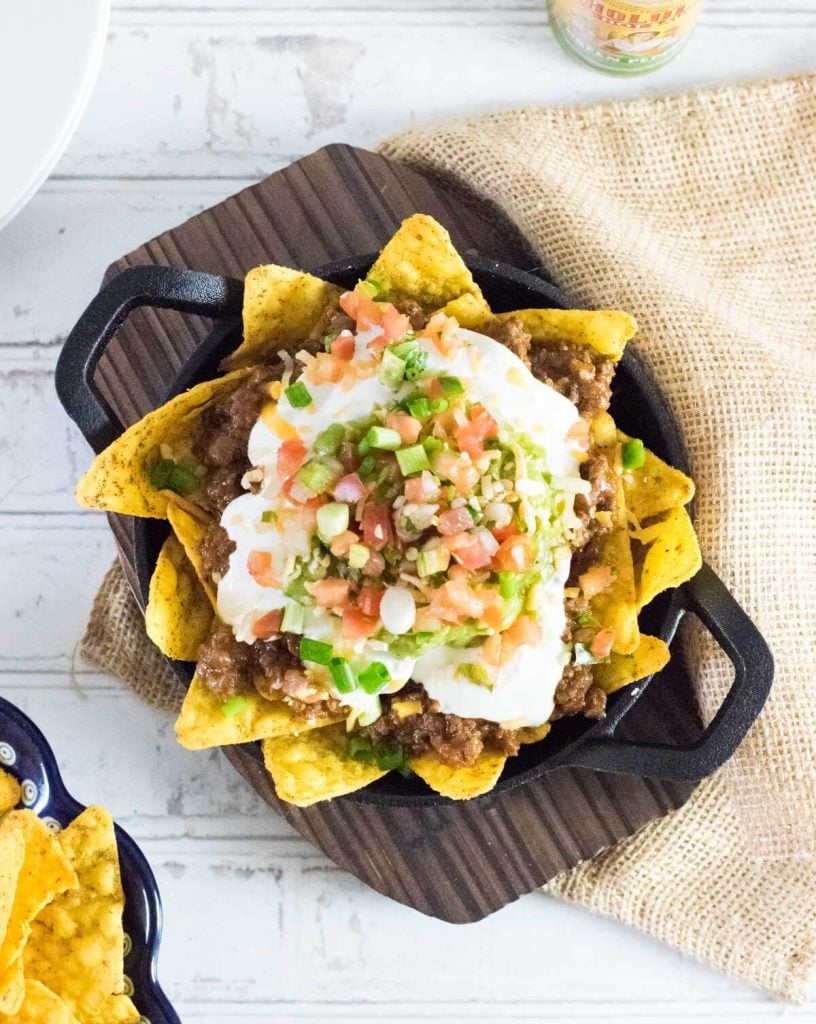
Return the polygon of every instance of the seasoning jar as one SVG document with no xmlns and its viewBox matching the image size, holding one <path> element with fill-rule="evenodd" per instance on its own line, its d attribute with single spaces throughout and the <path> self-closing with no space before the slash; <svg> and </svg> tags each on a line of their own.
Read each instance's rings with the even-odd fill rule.
<svg viewBox="0 0 816 1024">
<path fill-rule="evenodd" d="M 547 0 L 551 27 L 563 48 L 573 57 L 598 70 L 617 75 L 635 75 L 648 73 L 662 66 L 674 57 L 687 41 L 699 16 L 703 0 L 687 0 L 683 2 L 660 0 Z"/>
</svg>

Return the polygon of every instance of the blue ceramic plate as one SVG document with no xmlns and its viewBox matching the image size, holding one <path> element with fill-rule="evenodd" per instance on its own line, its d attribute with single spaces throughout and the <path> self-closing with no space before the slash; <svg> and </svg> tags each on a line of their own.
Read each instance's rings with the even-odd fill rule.
<svg viewBox="0 0 816 1024">
<path fill-rule="evenodd" d="M 124 963 L 126 990 L 140 1011 L 140 1024 L 180 1024 L 180 1020 L 161 989 L 157 976 L 157 960 L 162 926 L 160 897 L 154 876 L 145 858 L 133 840 L 117 824 L 116 834 L 125 902 L 124 916 L 125 946 Z M 21 782 L 23 806 L 34 811 L 55 832 L 66 826 L 86 808 L 66 791 L 52 750 L 42 733 L 27 716 L 6 700 L 0 698 L 0 766 Z"/>
</svg>

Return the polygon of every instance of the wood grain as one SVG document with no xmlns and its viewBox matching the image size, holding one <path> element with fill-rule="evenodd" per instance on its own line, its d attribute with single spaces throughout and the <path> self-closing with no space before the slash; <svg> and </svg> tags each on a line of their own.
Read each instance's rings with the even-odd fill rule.
<svg viewBox="0 0 816 1024">
<path fill-rule="evenodd" d="M 382 893 L 428 914 L 454 922 L 477 921 L 685 801 L 692 788 L 564 769 L 511 792 L 490 795 L 472 803 L 422 807 L 380 807 L 343 799 L 301 810 L 279 802 L 254 746 L 226 748 L 226 756 L 264 799 L 333 860 Z M 155 238 L 109 267 L 107 278 L 127 267 L 145 263 L 186 266 L 239 277 L 257 263 L 273 260 L 310 269 L 344 256 L 377 251 L 404 217 L 418 210 L 433 214 L 450 229 L 456 245 L 465 256 L 482 254 L 521 266 L 531 266 L 535 258 L 508 222 L 483 216 L 424 177 L 367 152 L 338 145 L 322 149 Z M 130 317 L 110 345 L 97 370 L 97 386 L 125 425 L 164 399 L 175 372 L 209 330 L 207 321 L 166 311 L 142 310 Z M 127 568 L 135 585 L 132 520 L 112 515 L 111 522 Z M 660 700 L 644 702 L 641 717 L 661 727 Z M 694 732 L 693 702 L 688 699 L 687 732 L 661 733 L 660 739 L 683 739 Z"/>
</svg>

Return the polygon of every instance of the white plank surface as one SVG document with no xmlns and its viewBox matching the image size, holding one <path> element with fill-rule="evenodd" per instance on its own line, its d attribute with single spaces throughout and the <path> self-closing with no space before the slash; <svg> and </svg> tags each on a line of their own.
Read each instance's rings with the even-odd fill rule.
<svg viewBox="0 0 816 1024">
<path fill-rule="evenodd" d="M 239 0 L 132 0 L 115 3 L 102 75 L 88 111 L 56 173 L 24 212 L 0 233 L 0 559 L 0 688 L 35 718 L 52 740 L 70 787 L 82 801 L 103 801 L 140 842 L 158 875 L 167 914 L 161 977 L 185 1022 L 358 1022 L 573 1021 L 816 1021 L 816 1010 L 786 1008 L 615 923 L 532 895 L 476 926 L 456 928 L 425 919 L 364 889 L 326 861 L 261 804 L 217 752 L 193 755 L 176 747 L 168 718 L 140 704 L 116 682 L 76 660 L 75 649 L 96 586 L 114 552 L 103 518 L 75 510 L 70 487 L 89 455 L 52 393 L 52 370 L 63 338 L 113 257 L 302 154 L 334 140 L 371 146 L 382 136 L 430 119 L 531 103 L 570 103 L 639 96 L 808 69 L 816 52 L 816 7 L 808 0 L 708 0 L 698 31 L 680 59 L 657 75 L 632 81 L 605 78 L 568 61 L 549 34 L 543 0 Z"/>
</svg>

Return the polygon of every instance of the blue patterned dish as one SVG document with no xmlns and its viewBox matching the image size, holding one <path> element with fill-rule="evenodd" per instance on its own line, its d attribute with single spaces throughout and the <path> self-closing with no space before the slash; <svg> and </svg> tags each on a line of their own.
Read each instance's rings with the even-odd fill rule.
<svg viewBox="0 0 816 1024">
<path fill-rule="evenodd" d="M 162 925 L 160 897 L 154 876 L 144 856 L 132 839 L 117 824 L 116 834 L 125 900 L 124 919 L 125 942 L 124 961 L 126 990 L 140 1011 L 140 1024 L 180 1024 L 180 1020 L 160 987 L 157 976 L 157 961 Z M 21 781 L 23 806 L 32 810 L 54 831 L 59 831 L 86 809 L 68 793 L 62 780 L 52 749 L 41 732 L 28 717 L 5 699 L 0 698 L 0 766 Z"/>
</svg>

